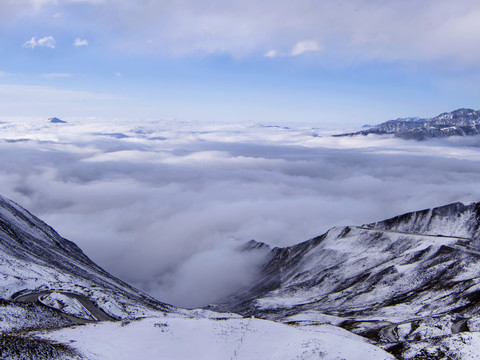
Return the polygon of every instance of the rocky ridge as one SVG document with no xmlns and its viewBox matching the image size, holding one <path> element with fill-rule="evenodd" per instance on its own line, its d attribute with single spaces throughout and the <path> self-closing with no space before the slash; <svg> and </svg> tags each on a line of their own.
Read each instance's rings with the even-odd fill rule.
<svg viewBox="0 0 480 360">
<path fill-rule="evenodd" d="M 398 357 L 403 359 L 417 342 L 423 341 L 425 346 L 435 350 L 439 337 L 450 336 L 477 328 L 479 321 L 477 314 L 480 308 L 480 203 L 463 204 L 455 203 L 446 206 L 409 213 L 386 220 L 359 226 L 337 227 L 320 236 L 293 246 L 282 248 L 273 248 L 267 256 L 261 274 L 253 285 L 227 298 L 212 307 L 218 311 L 230 311 L 282 322 L 313 325 L 319 323 L 328 323 L 338 325 L 382 344 L 394 344 Z"/>
<path fill-rule="evenodd" d="M 383 123 L 358 132 L 336 135 L 336 137 L 345 136 L 354 136 L 375 134 L 378 135 L 391 135 L 405 139 L 424 140 L 430 138 L 441 138 L 453 136 L 471 136 L 480 134 L 480 111 L 476 111 L 471 109 L 459 109 L 449 113 L 443 113 L 433 118 L 402 118 L 388 121 Z"/>
</svg>

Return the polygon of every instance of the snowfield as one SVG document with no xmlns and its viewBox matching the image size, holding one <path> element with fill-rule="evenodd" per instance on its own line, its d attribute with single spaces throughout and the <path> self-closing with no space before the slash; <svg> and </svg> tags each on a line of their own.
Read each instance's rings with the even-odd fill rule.
<svg viewBox="0 0 480 360">
<path fill-rule="evenodd" d="M 365 360 L 395 359 L 392 355 L 369 343 L 364 339 L 345 330 L 328 325 L 305 328 L 299 328 L 269 321 L 252 318 L 230 319 L 190 318 L 171 315 L 163 317 L 146 318 L 133 321 L 115 322 L 103 322 L 71 327 L 53 331 L 36 333 L 41 338 L 73 345 L 86 359 L 110 359 L 114 360 L 153 359 L 185 360 L 190 359 L 202 360 L 223 359 L 268 359 L 273 360 L 312 359 L 334 360 L 338 359 Z"/>
</svg>

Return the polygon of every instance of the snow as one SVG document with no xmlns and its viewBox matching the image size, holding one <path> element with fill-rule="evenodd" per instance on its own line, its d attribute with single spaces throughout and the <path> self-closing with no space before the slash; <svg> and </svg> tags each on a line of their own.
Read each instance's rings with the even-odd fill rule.
<svg viewBox="0 0 480 360">
<path fill-rule="evenodd" d="M 26 307 L 19 304 L 6 304 L 4 305 L 0 305 L 0 331 L 2 333 L 30 328 L 49 328 L 56 327 L 56 328 L 72 324 L 72 322 L 67 319 L 62 318 L 59 314 L 40 306 L 30 306 Z"/>
<path fill-rule="evenodd" d="M 434 256 L 441 246 L 454 246 L 459 239 L 452 237 L 410 234 L 355 227 L 338 227 L 330 230 L 319 244 L 313 247 L 305 247 L 301 259 L 291 267 L 281 268 L 282 286 L 258 298 L 251 304 L 259 311 L 280 309 L 292 309 L 298 306 L 303 306 L 302 311 L 296 320 L 311 320 L 308 315 L 303 319 L 303 311 L 316 310 L 318 315 L 324 312 L 335 315 L 343 311 L 358 310 L 375 311 L 370 318 L 376 320 L 388 321 L 394 318 L 400 322 L 416 317 L 416 313 L 422 311 L 424 303 L 449 295 L 448 291 L 437 290 L 436 294 L 430 293 L 431 299 L 422 299 L 405 307 L 400 304 L 396 306 L 376 306 L 398 294 L 403 294 L 422 285 L 428 275 L 434 277 L 436 272 L 441 272 L 446 262 L 424 269 L 420 261 L 411 261 L 411 257 L 420 252 L 426 257 Z M 462 270 L 474 275 L 474 263 Z M 348 286 L 339 290 L 338 285 L 345 281 Z M 361 278 L 361 281 L 349 283 L 356 277 Z M 312 285 L 312 279 L 323 279 Z M 428 308 L 424 313 L 431 314 L 432 309 Z M 305 306 L 309 304 L 316 304 L 311 307 Z M 456 276 L 463 273 L 459 271 Z M 422 272 L 422 277 L 417 275 Z"/>
<path fill-rule="evenodd" d="M 96 320 L 90 313 L 77 299 L 58 292 L 52 292 L 52 293 L 39 297 L 40 302 L 45 305 L 61 311 L 64 313 L 80 318 L 90 320 Z"/>
<path fill-rule="evenodd" d="M 69 344 L 77 348 L 87 359 L 155 359 L 162 358 L 172 360 L 194 359 L 198 360 L 205 359 L 269 359 L 273 360 L 310 359 L 317 359 L 321 358 L 326 360 L 343 359 L 359 360 L 394 359 L 394 357 L 381 349 L 370 344 L 364 339 L 341 329 L 331 326 L 317 327 L 313 330 L 302 329 L 265 320 L 250 318 L 217 320 L 206 318 L 194 319 L 171 315 L 161 317 L 147 318 L 129 322 L 107 322 L 77 326 L 49 332 L 40 332 L 35 334 L 43 338 Z"/>
<path fill-rule="evenodd" d="M 136 318 L 142 316 L 156 315 L 163 306 L 158 302 L 134 289 L 105 272 L 88 259 L 75 245 L 62 238 L 50 227 L 24 209 L 10 200 L 0 197 L 0 222 L 2 223 L 0 247 L 0 297 L 4 299 L 15 299 L 20 295 L 43 292 L 52 294 L 43 298 L 44 304 L 63 312 L 80 318 L 91 319 L 81 304 L 73 298 L 61 294 L 62 292 L 82 295 L 88 298 L 105 312 L 115 318 Z M 173 310 L 173 307 L 165 306 L 165 310 Z M 146 305 L 145 301 L 149 302 L 150 306 Z"/>
<path fill-rule="evenodd" d="M 306 322 L 310 323 L 314 322 L 327 324 L 338 325 L 345 321 L 345 318 L 324 314 L 318 311 L 310 310 L 312 311 L 307 311 L 297 314 L 285 317 L 281 321 L 285 323 L 292 322 Z"/>
<path fill-rule="evenodd" d="M 480 333 L 461 333 L 455 335 L 437 338 L 433 341 L 425 341 L 410 343 L 408 349 L 403 354 L 403 359 L 412 359 L 412 360 L 421 358 L 426 359 L 423 354 L 428 353 L 432 359 L 451 359 L 474 360 L 478 360 L 480 352 Z"/>
</svg>

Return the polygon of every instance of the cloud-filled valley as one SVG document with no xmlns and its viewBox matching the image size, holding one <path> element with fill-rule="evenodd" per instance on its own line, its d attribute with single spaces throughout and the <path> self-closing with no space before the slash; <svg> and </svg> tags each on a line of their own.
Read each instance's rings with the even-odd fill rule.
<svg viewBox="0 0 480 360">
<path fill-rule="evenodd" d="M 210 124 L 190 122 L 99 119 L 68 119 L 68 124 L 50 124 L 44 119 L 25 119 L 5 118 L 0 125 L 0 150 L 1 156 L 0 183 L 3 195 L 19 203 L 50 224 L 63 236 L 75 242 L 96 262 L 107 270 L 163 301 L 190 307 L 208 304 L 249 283 L 259 262 L 238 249 L 251 238 L 275 246 L 290 245 L 321 234 L 332 226 L 361 224 L 390 217 L 405 212 L 455 202 L 480 201 L 480 141 L 477 137 L 419 142 L 383 137 L 333 138 L 318 129 L 263 126 L 254 124 Z"/>
</svg>

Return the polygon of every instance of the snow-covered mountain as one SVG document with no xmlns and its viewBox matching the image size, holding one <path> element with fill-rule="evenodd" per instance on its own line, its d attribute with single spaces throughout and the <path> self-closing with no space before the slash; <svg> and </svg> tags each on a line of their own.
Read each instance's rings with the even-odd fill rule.
<svg viewBox="0 0 480 360">
<path fill-rule="evenodd" d="M 221 311 L 231 311 L 277 321 L 314 324 L 326 322 L 340 326 L 376 341 L 389 343 L 415 340 L 427 342 L 438 336 L 451 336 L 465 330 L 477 328 L 480 290 L 480 203 L 464 204 L 457 203 L 449 205 L 406 214 L 387 220 L 360 226 L 335 227 L 323 235 L 296 245 L 284 248 L 273 248 L 267 257 L 261 274 L 253 285 L 226 299 L 212 308 Z M 403 348 L 398 355 L 405 356 L 407 349 Z M 252 243 L 248 251 L 255 251 L 256 246 Z"/>
<path fill-rule="evenodd" d="M 95 264 L 73 243 L 61 237 L 50 227 L 12 201 L 0 197 L 0 359 L 157 359 L 162 358 L 174 360 L 187 359 L 316 359 L 320 356 L 325 359 L 394 359 L 391 355 L 363 338 L 343 329 L 327 324 L 309 329 L 228 313 L 221 314 L 205 310 L 184 310 L 157 301 L 112 276 Z"/>
<path fill-rule="evenodd" d="M 253 284 L 206 310 L 184 310 L 155 300 L 110 275 L 95 264 L 73 243 L 63 238 L 47 225 L 14 202 L 0 197 L 0 357 L 10 359 L 129 359 L 135 357 L 147 359 L 323 359 L 477 359 L 480 350 L 480 318 L 477 314 L 480 306 L 480 203 L 463 204 L 456 203 L 432 209 L 414 212 L 370 224 L 333 228 L 323 235 L 290 247 L 270 249 L 268 245 L 251 240 L 241 251 L 266 254 L 262 271 Z"/>
<path fill-rule="evenodd" d="M 0 284 L 0 299 L 27 299 L 29 294 L 34 293 L 44 296 L 56 292 L 63 292 L 67 297 L 70 293 L 87 298 L 105 313 L 106 317 L 119 319 L 135 317 L 149 309 L 166 311 L 173 310 L 172 306 L 161 303 L 109 274 L 93 262 L 73 243 L 61 237 L 49 226 L 12 201 L 0 197 L 0 274 L 3 278 Z"/>
<path fill-rule="evenodd" d="M 465 136 L 478 135 L 480 132 L 480 111 L 476 111 L 471 109 L 459 109 L 449 113 L 443 113 L 433 118 L 402 118 L 388 121 L 383 123 L 358 132 L 338 135 L 333 136 L 350 136 L 376 134 L 380 135 L 387 134 L 391 134 L 398 137 L 408 139 L 423 140 L 429 138 L 437 138 L 453 136 Z"/>
</svg>

